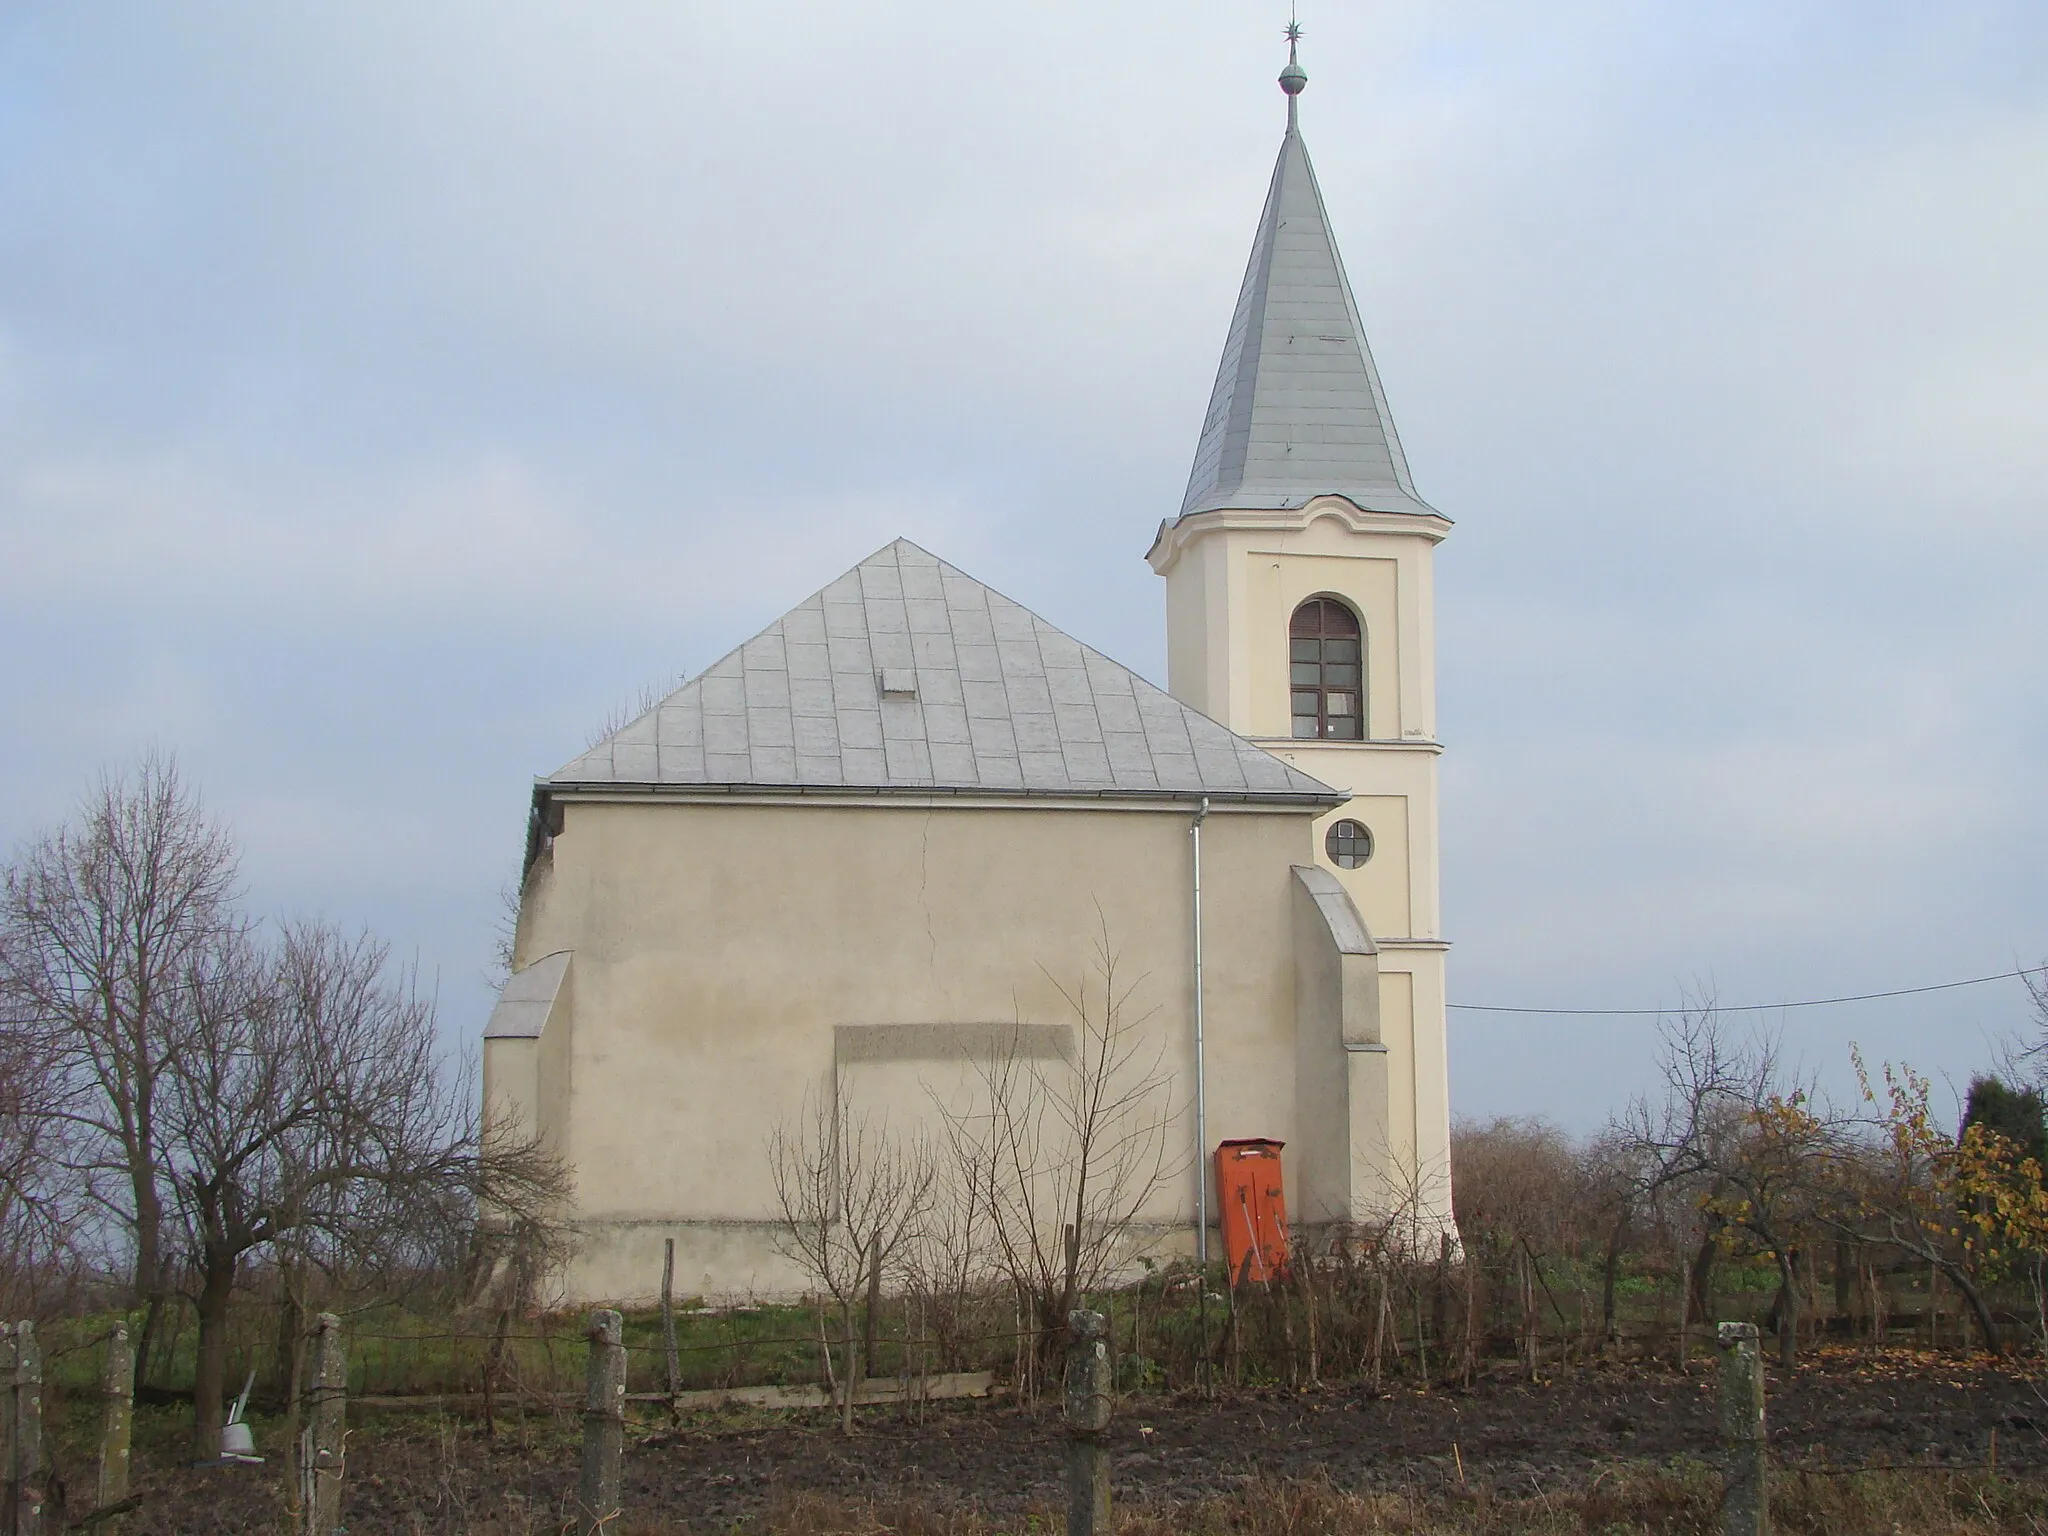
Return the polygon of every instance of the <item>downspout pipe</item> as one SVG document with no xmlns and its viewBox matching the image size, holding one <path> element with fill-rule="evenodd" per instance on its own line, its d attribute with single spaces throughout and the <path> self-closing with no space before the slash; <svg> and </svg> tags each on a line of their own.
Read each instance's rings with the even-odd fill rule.
<svg viewBox="0 0 2048 1536">
<path fill-rule="evenodd" d="M 1207 1153 L 1203 961 L 1203 931 L 1201 897 L 1201 831 L 1211 806 L 1205 795 L 1190 825 L 1192 852 L 1192 946 L 1193 1024 L 1195 1069 L 1195 1123 L 1197 1187 L 1195 1226 L 1197 1260 L 1197 1304 L 1200 1345 L 1200 1381 L 1205 1394 L 1211 1390 L 1207 1309 L 1208 1289 L 1208 1231 L 1209 1169 Z"/>
<path fill-rule="evenodd" d="M 1190 826 L 1192 849 L 1192 951 L 1195 1137 L 1197 1145 L 1197 1206 L 1195 1228 L 1197 1261 L 1205 1276 L 1208 1257 L 1208 1226 L 1209 1174 L 1207 1154 L 1203 928 L 1202 911 L 1202 826 L 1210 811 L 1210 800 L 1204 796 Z M 1201 1285 L 1206 1292 L 1206 1278 Z"/>
</svg>

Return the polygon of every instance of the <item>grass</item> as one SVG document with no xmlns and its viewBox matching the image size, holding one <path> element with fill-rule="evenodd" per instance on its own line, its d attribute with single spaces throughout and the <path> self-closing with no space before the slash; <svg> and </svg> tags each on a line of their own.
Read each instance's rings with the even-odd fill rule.
<svg viewBox="0 0 2048 1536">
<path fill-rule="evenodd" d="M 492 1319 L 485 1315 L 453 1320 L 386 1305 L 346 1317 L 351 1396 L 477 1391 L 491 1346 Z M 686 1388 L 819 1379 L 818 1311 L 808 1306 L 762 1306 L 681 1310 L 676 1317 L 680 1362 Z M 579 1313 L 517 1318 L 509 1326 L 505 1357 L 508 1377 L 533 1391 L 573 1391 L 581 1388 L 585 1361 L 585 1317 Z M 110 1311 L 54 1320 L 40 1328 L 46 1384 L 79 1395 L 97 1393 L 104 1379 L 104 1340 L 115 1321 L 128 1322 L 131 1340 L 139 1334 L 141 1314 Z M 277 1313 L 270 1307 L 244 1303 L 231 1317 L 227 1375 L 235 1391 L 253 1366 L 262 1390 L 275 1372 Z M 628 1313 L 624 1337 L 629 1350 L 629 1390 L 663 1390 L 665 1358 L 659 1313 Z M 194 1370 L 197 1331 L 188 1324 L 172 1327 L 167 1348 L 158 1352 L 153 1380 L 189 1384 Z"/>
<path fill-rule="evenodd" d="M 714 1308 L 685 1303 L 676 1314 L 681 1384 L 685 1389 L 821 1382 L 821 1321 L 838 1359 L 840 1318 L 811 1305 L 736 1305 Z M 426 1312 L 390 1303 L 344 1316 L 351 1396 L 470 1394 L 479 1390 L 492 1347 L 493 1317 L 482 1313 Z M 1110 1316 L 1125 1387 L 1168 1387 L 1186 1384 L 1203 1349 L 1192 1284 L 1170 1290 L 1155 1281 L 1094 1300 Z M 586 1360 L 583 1313 L 559 1313 L 511 1321 L 500 1383 L 507 1389 L 539 1395 L 580 1392 Z M 904 1344 L 912 1319 L 902 1299 L 885 1299 L 873 1376 L 919 1367 L 1009 1370 L 1015 1359 L 1010 1303 L 999 1296 L 976 1300 L 959 1359 L 949 1363 Z M 1246 1386 L 1287 1380 L 1306 1330 L 1273 1308 L 1298 1311 L 1298 1298 L 1247 1296 L 1238 1377 Z M 104 1370 L 101 1343 L 118 1312 L 52 1321 L 43 1331 L 46 1378 L 55 1388 L 83 1395 L 97 1392 Z M 233 1392 L 255 1368 L 259 1401 L 281 1388 L 276 1367 L 278 1313 L 274 1303 L 253 1294 L 239 1301 L 230 1318 L 227 1377 Z M 1598 1314 L 1598 1274 L 1583 1266 L 1553 1265 L 1538 1313 L 1548 1346 L 1588 1341 L 1587 1313 Z M 1662 1350 L 1675 1310 L 1669 1289 L 1647 1273 L 1625 1271 L 1619 1289 L 1621 1332 L 1647 1350 Z M 1364 1359 L 1374 1295 L 1369 1289 L 1319 1302 L 1324 1361 Z M 1760 1318 L 1776 1285 L 1775 1270 L 1760 1260 L 1729 1260 L 1716 1269 L 1720 1317 Z M 650 1309 L 626 1314 L 630 1392 L 663 1391 L 666 1374 L 659 1313 Z M 172 1308 L 150 1379 L 183 1387 L 192 1380 L 197 1335 L 187 1309 Z M 1396 1297 L 1388 1355 L 1411 1350 L 1428 1303 L 1426 1296 Z M 1211 1303 L 1207 1339 L 1212 1348 L 1226 1323 L 1227 1308 Z M 1914 1302 L 1913 1277 L 1895 1277 L 1894 1303 Z M 1966 1332 L 1962 1319 L 1948 1319 L 1942 1330 L 1958 1341 Z M 1431 1341 L 1431 1358 L 1441 1364 L 1444 1341 Z M 1448 1321 L 1463 1325 L 1454 1297 Z M 140 1317 L 128 1317 L 132 1338 Z"/>
<path fill-rule="evenodd" d="M 676 1319 L 680 1368 L 685 1389 L 777 1381 L 807 1381 L 820 1376 L 817 1312 L 806 1306 L 764 1305 L 679 1311 Z M 359 1395 L 477 1390 L 491 1345 L 489 1318 L 457 1325 L 390 1307 L 349 1320 L 351 1393 Z M 508 1378 L 536 1391 L 574 1391 L 582 1385 L 585 1355 L 583 1314 L 514 1319 L 508 1332 L 505 1361 Z M 631 1391 L 661 1391 L 665 1384 L 665 1356 L 659 1312 L 626 1313 L 623 1339 L 628 1349 L 628 1386 Z"/>
</svg>

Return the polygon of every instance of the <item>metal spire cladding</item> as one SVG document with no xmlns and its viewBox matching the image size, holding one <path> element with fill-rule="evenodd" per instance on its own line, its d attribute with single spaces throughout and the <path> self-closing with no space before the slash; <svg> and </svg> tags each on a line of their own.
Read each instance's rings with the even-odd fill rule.
<svg viewBox="0 0 2048 1536">
<path fill-rule="evenodd" d="M 1289 63 L 1278 79 L 1288 99 L 1288 122 L 1218 372 L 1181 515 L 1224 509 L 1296 508 L 1318 494 L 1339 494 L 1365 510 L 1436 515 L 1415 491 L 1298 124 L 1296 101 L 1308 82 L 1295 54 L 1300 28 L 1289 26 Z"/>
</svg>

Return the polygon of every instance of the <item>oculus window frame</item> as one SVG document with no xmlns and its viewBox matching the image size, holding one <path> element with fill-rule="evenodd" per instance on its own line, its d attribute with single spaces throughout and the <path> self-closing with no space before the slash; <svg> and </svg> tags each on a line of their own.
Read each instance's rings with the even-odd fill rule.
<svg viewBox="0 0 2048 1536">
<path fill-rule="evenodd" d="M 1361 821 L 1347 816 L 1331 823 L 1324 835 L 1324 851 L 1330 862 L 1338 868 L 1348 870 L 1360 868 L 1370 860 L 1375 850 L 1375 841 L 1369 827 Z"/>
</svg>

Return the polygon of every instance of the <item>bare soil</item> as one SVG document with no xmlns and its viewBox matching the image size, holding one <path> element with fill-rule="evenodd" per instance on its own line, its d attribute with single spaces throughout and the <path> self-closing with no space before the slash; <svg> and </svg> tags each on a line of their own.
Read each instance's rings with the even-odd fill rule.
<svg viewBox="0 0 2048 1536">
<path fill-rule="evenodd" d="M 1716 1453 L 1712 1371 L 1705 1362 L 1690 1375 L 1640 1365 L 1578 1368 L 1538 1381 L 1499 1368 L 1466 1387 L 1274 1391 L 1127 1398 L 1112 1430 L 1117 1498 L 1127 1504 L 1196 1503 L 1263 1481 L 1320 1480 L 1342 1490 L 1430 1493 L 1487 1490 L 1503 1498 L 1584 1488 L 1615 1467 L 1711 1457 Z M 936 1509 L 969 1508 L 1000 1519 L 1058 1506 L 1061 1448 L 1056 1414 L 1000 1402 L 931 1405 L 920 1417 L 894 1408 L 868 1409 L 851 1441 L 822 1416 L 709 1417 L 675 1428 L 644 1421 L 630 1431 L 624 1471 L 625 1531 L 651 1520 L 717 1530 L 760 1520 L 802 1495 Z M 1770 1383 L 1770 1438 L 1779 1466 L 1820 1471 L 1858 1467 L 1985 1468 L 1995 1443 L 1999 1473 L 2048 1483 L 2048 1383 L 2041 1364 L 1894 1351 L 1875 1356 L 1834 1349 Z M 348 1532 L 558 1531 L 571 1506 L 576 1478 L 576 1421 L 535 1421 L 487 1442 L 474 1423 L 391 1416 L 356 1430 L 348 1447 Z M 242 1469 L 143 1468 L 144 1502 L 122 1525 L 128 1536 L 279 1530 L 280 1467 Z"/>
</svg>

